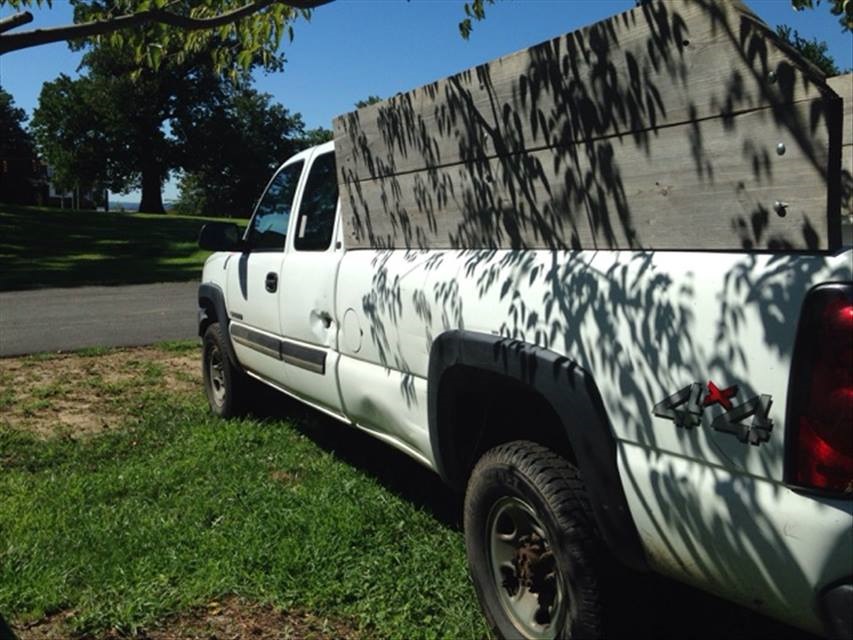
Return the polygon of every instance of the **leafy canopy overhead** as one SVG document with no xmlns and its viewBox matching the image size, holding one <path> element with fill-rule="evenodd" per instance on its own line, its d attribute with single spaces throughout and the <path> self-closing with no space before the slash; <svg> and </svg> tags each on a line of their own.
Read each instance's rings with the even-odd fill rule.
<svg viewBox="0 0 853 640">
<path fill-rule="evenodd" d="M 70 0 L 75 12 L 74 25 L 21 31 L 17 27 L 32 20 L 31 14 L 24 12 L 0 20 L 0 53 L 59 41 L 84 39 L 99 44 L 106 40 L 113 46 L 134 51 L 138 59 L 156 67 L 161 59 L 157 49 L 176 51 L 191 54 L 206 50 L 217 39 L 223 42 L 240 42 L 240 47 L 221 51 L 219 63 L 226 66 L 235 62 L 247 68 L 253 59 L 265 51 L 276 51 L 285 33 L 292 35 L 292 23 L 300 17 L 309 18 L 311 9 L 331 0 Z M 54 0 L 0 0 L 0 7 L 7 6 L 19 10 L 34 6 L 52 6 Z"/>
<path fill-rule="evenodd" d="M 158 52 L 158 47 L 190 54 L 205 50 L 216 50 L 220 67 L 237 64 L 247 69 L 254 58 L 276 51 L 285 33 L 292 37 L 293 22 L 300 17 L 309 18 L 311 9 L 333 0 L 70 0 L 75 9 L 75 24 L 59 27 L 19 31 L 20 27 L 32 21 L 32 15 L 23 9 L 34 6 L 52 6 L 53 0 L 0 0 L 0 8 L 8 7 L 21 12 L 0 19 L 0 54 L 52 42 L 88 39 L 98 43 L 107 38 L 113 46 L 130 47 L 139 60 L 156 67 L 163 54 Z M 853 0 L 789 0 L 796 10 L 814 8 L 824 2 L 837 17 L 845 32 L 853 29 Z M 494 4 L 496 0 L 469 0 L 463 3 L 465 17 L 459 24 L 460 35 L 467 40 L 473 29 L 473 22 L 485 20 L 486 6 Z M 239 47 L 230 50 L 224 47 L 210 48 L 216 37 L 223 42 L 239 42 Z M 647 0 L 636 0 L 640 5 Z"/>
<path fill-rule="evenodd" d="M 75 10 L 74 24 L 58 27 L 20 31 L 19 27 L 32 21 L 32 15 L 24 10 L 29 7 L 51 7 L 54 0 L 0 0 L 0 8 L 8 7 L 21 12 L 0 19 L 0 54 L 53 42 L 85 40 L 99 45 L 106 39 L 111 46 L 132 49 L 138 60 L 156 68 L 164 54 L 160 49 L 192 54 L 201 51 L 216 51 L 216 63 L 221 67 L 237 65 L 248 68 L 254 58 L 275 53 L 285 33 L 293 38 L 293 23 L 300 17 L 308 19 L 313 8 L 328 3 L 333 0 L 70 0 Z M 466 18 L 458 25 L 463 37 L 467 38 L 471 30 L 471 16 L 478 20 L 485 18 L 482 0 L 464 4 Z M 211 48 L 217 42 L 238 42 L 240 47 L 229 49 L 223 47 Z"/>
<path fill-rule="evenodd" d="M 849 0 L 826 0 L 825 4 L 829 5 L 830 10 L 833 15 L 839 16 L 839 21 L 844 31 L 849 31 L 853 30 L 853 1 Z M 820 5 L 822 0 L 791 0 L 794 7 L 798 11 L 809 8 L 810 9 Z"/>
</svg>

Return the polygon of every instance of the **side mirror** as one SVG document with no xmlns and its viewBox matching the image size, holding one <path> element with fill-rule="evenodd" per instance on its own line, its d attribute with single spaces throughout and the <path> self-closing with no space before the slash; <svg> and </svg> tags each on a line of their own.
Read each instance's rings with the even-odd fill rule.
<svg viewBox="0 0 853 640">
<path fill-rule="evenodd" d="M 239 227 L 235 223 L 215 222 L 204 224 L 201 229 L 198 240 L 198 246 L 203 249 L 214 251 L 233 251 L 242 250 L 243 244 Z"/>
</svg>

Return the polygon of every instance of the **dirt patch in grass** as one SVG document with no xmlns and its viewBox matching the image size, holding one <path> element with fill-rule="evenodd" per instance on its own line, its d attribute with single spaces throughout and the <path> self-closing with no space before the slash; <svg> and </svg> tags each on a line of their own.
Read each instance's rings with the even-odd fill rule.
<svg viewBox="0 0 853 640">
<path fill-rule="evenodd" d="M 190 345 L 183 349 L 156 347 L 129 348 L 116 350 L 32 356 L 0 359 L 0 423 L 12 428 L 27 431 L 45 438 L 59 436 L 75 438 L 84 437 L 121 426 L 138 411 L 144 408 L 146 400 L 158 394 L 185 395 L 201 393 L 200 351 Z"/>
<path fill-rule="evenodd" d="M 371 637 L 346 620 L 334 619 L 300 611 L 281 611 L 269 605 L 260 605 L 244 601 L 235 597 L 228 597 L 168 618 L 134 634 L 127 634 L 113 630 L 91 637 L 100 640 L 117 640 L 121 638 L 134 638 L 138 640 L 239 640 L 249 638 L 256 640 L 300 640 L 333 638 L 346 640 Z M 59 613 L 24 628 L 14 629 L 20 640 L 54 640 L 71 637 L 68 622 L 71 614 Z"/>
<path fill-rule="evenodd" d="M 269 605 L 259 605 L 247 603 L 235 598 L 229 598 L 220 603 L 214 602 L 203 608 L 197 608 L 187 613 L 175 616 L 167 620 L 161 625 L 146 632 L 144 637 L 153 640 L 207 640 L 211 638 L 251 638 L 261 640 L 328 638 L 353 639 L 367 637 L 352 624 L 342 620 L 328 618 L 300 611 L 280 611 Z"/>
</svg>

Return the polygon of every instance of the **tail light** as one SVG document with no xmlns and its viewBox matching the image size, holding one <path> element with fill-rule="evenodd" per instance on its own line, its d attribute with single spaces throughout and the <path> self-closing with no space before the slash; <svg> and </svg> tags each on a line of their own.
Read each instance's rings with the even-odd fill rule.
<svg viewBox="0 0 853 640">
<path fill-rule="evenodd" d="M 788 401 L 786 479 L 790 485 L 853 498 L 853 283 L 820 285 L 808 293 L 802 309 L 794 353 Z"/>
</svg>

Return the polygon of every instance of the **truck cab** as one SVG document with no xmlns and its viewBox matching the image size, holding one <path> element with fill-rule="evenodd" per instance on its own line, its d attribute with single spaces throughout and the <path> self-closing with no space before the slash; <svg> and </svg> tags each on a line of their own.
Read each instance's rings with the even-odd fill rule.
<svg viewBox="0 0 853 640">
<path fill-rule="evenodd" d="M 344 416 L 337 381 L 337 326 L 334 305 L 334 291 L 338 266 L 343 252 L 340 237 L 337 182 L 333 142 L 300 152 L 283 164 L 271 178 L 235 251 L 215 254 L 205 267 L 203 282 L 221 290 L 227 312 L 227 324 L 236 360 L 252 375 L 343 420 Z"/>
</svg>

